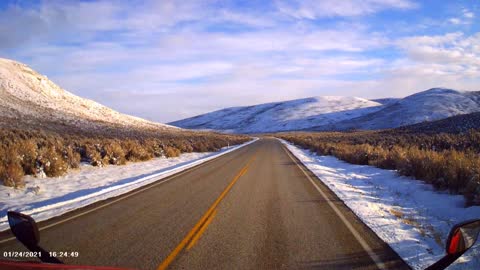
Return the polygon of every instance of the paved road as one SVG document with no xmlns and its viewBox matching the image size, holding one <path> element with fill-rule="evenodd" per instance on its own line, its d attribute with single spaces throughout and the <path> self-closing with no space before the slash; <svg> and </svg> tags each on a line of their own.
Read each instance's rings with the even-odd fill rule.
<svg viewBox="0 0 480 270">
<path fill-rule="evenodd" d="M 226 155 L 150 186 L 146 190 L 128 195 L 118 202 L 106 201 L 39 224 L 44 227 L 109 203 L 109 205 L 41 231 L 41 246 L 49 250 L 59 252 L 79 251 L 79 258 L 62 258 L 65 262 L 73 264 L 114 266 L 144 269 L 236 269 L 379 269 L 403 269 L 408 268 L 396 254 L 368 228 L 330 191 L 317 179 L 294 159 L 277 140 L 266 138 Z M 13 241 L 0 244 L 0 252 L 25 249 Z"/>
</svg>

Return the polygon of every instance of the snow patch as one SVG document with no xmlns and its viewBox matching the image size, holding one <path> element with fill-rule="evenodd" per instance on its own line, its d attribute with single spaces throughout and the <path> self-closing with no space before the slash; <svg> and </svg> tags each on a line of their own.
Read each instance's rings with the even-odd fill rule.
<svg viewBox="0 0 480 270">
<path fill-rule="evenodd" d="M 83 163 L 80 170 L 72 171 L 62 177 L 41 179 L 26 176 L 26 186 L 23 190 L 0 186 L 0 231 L 8 229 L 7 211 L 14 210 L 30 215 L 37 221 L 46 220 L 99 201 L 118 196 L 184 170 L 231 152 L 254 142 L 259 138 L 255 139 L 237 146 L 222 149 L 218 152 L 196 153 L 187 153 L 175 158 L 159 158 L 149 161 L 133 163 L 121 166 L 110 165 L 102 168 L 94 167 Z"/>
<path fill-rule="evenodd" d="M 381 169 L 370 166 L 348 164 L 332 156 L 319 156 L 307 150 L 301 149 L 285 141 L 281 140 L 293 154 L 327 186 L 368 226 L 383 240 L 387 243 L 414 269 L 423 269 L 440 259 L 444 254 L 445 241 L 451 228 L 455 224 L 469 219 L 480 218 L 480 206 L 475 206 L 464 208 L 464 196 L 444 193 L 434 190 L 432 186 L 421 181 L 401 176 L 394 171 Z M 449 269 L 480 269 L 480 243 L 477 243 L 474 247 L 457 260 Z"/>
</svg>

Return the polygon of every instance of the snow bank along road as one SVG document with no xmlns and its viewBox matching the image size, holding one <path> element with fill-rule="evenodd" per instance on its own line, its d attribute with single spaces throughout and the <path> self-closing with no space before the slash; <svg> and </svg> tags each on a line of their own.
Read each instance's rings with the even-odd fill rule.
<svg viewBox="0 0 480 270">
<path fill-rule="evenodd" d="M 121 166 L 110 165 L 100 168 L 84 164 L 80 170 L 73 170 L 65 175 L 60 177 L 42 179 L 29 176 L 25 177 L 26 189 L 14 189 L 0 185 L 0 232 L 8 229 L 7 211 L 15 210 L 31 216 L 37 221 L 43 221 L 109 198 L 116 197 L 174 174 L 203 163 L 243 147 L 255 141 L 255 139 L 243 144 L 230 147 L 225 147 L 216 152 L 192 153 L 186 153 L 174 158 L 156 158 L 149 161 L 132 163 Z M 39 188 L 39 192 L 35 192 L 35 188 Z"/>
<path fill-rule="evenodd" d="M 82 208 L 56 218 L 39 223 L 41 227 L 49 227 L 41 231 L 41 246 L 51 251 L 61 252 L 78 251 L 79 258 L 61 258 L 66 262 L 72 264 L 116 266 L 145 269 L 263 269 L 296 269 L 300 268 L 349 269 L 408 269 L 407 265 L 381 240 L 352 213 L 339 199 L 296 160 L 278 140 L 266 138 L 198 166 L 169 177 L 136 191 Z M 8 241 L 0 244 L 0 257 L 7 251 L 25 250 L 16 241 Z M 75 218 L 70 218 L 86 212 L 88 213 Z M 4 234 L 0 240 L 9 236 Z"/>
<path fill-rule="evenodd" d="M 325 184 L 370 228 L 382 239 L 386 242 L 414 269 L 424 269 L 442 258 L 445 254 L 445 241 L 449 232 L 454 224 L 480 217 L 480 206 L 464 207 L 465 202 L 463 195 L 454 195 L 436 190 L 432 186 L 421 181 L 398 175 L 394 170 L 384 170 L 371 166 L 350 164 L 342 161 L 332 156 L 318 156 L 308 150 L 301 149 L 282 140 L 291 152 L 298 159 Z M 448 268 L 452 270 L 480 269 L 480 243 L 478 243 Z"/>
</svg>

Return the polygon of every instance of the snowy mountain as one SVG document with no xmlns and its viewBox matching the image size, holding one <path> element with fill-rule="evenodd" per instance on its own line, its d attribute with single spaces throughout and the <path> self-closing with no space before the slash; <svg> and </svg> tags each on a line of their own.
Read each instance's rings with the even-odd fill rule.
<svg viewBox="0 0 480 270">
<path fill-rule="evenodd" d="M 340 130 L 357 129 L 381 129 L 392 128 L 419 123 L 429 121 L 433 121 L 458 115 L 467 114 L 480 111 L 480 92 L 462 92 L 454 90 L 441 88 L 435 88 L 408 96 L 393 103 L 387 104 L 381 110 L 352 119 L 341 121 L 335 124 L 335 128 Z M 320 126 L 313 129 L 322 130 L 329 130 L 333 126 Z"/>
<path fill-rule="evenodd" d="M 393 128 L 428 121 L 432 121 L 458 115 L 480 111 L 480 92 L 463 92 L 440 88 L 435 88 L 400 99 L 388 99 L 370 100 L 354 97 L 317 97 L 281 102 L 262 104 L 253 106 L 229 108 L 170 123 L 178 127 L 197 129 L 210 129 L 227 132 L 254 133 L 300 130 L 339 130 L 362 129 L 378 129 Z"/>
<path fill-rule="evenodd" d="M 228 108 L 186 119 L 170 123 L 172 125 L 186 128 L 199 129 L 210 129 L 230 132 L 247 133 L 274 132 L 278 131 L 297 130 L 312 128 L 317 126 L 333 124 L 340 121 L 362 116 L 376 111 L 382 108 L 382 104 L 365 99 L 354 97 L 346 97 L 327 96 L 323 97 L 315 97 L 282 102 L 270 103 L 252 106 Z"/>
<path fill-rule="evenodd" d="M 383 98 L 379 99 L 372 99 L 372 101 L 380 103 L 383 105 L 389 105 L 393 103 L 398 101 L 400 99 L 396 98 Z"/>
<path fill-rule="evenodd" d="M 76 96 L 64 90 L 42 75 L 23 64 L 10 60 L 0 58 L 0 125 L 19 128 L 45 128 L 52 127 L 57 130 L 69 126 L 84 130 L 97 130 L 107 127 L 112 128 L 158 130 L 172 130 L 177 128 L 166 125 L 123 114 L 90 100 Z"/>
</svg>

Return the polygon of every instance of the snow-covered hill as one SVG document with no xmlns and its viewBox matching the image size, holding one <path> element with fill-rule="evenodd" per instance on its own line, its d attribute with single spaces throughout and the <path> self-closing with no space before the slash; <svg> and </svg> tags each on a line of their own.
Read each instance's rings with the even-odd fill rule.
<svg viewBox="0 0 480 270">
<path fill-rule="evenodd" d="M 380 103 L 383 105 L 389 105 L 393 103 L 398 101 L 400 99 L 396 98 L 382 98 L 378 99 L 372 99 L 372 101 Z"/>
<path fill-rule="evenodd" d="M 155 130 L 172 130 L 177 128 L 166 125 L 123 114 L 90 100 L 78 97 L 64 90 L 55 84 L 46 77 L 36 72 L 24 64 L 10 60 L 0 58 L 0 110 L 1 124 L 16 127 L 40 127 L 51 125 L 76 127 L 82 129 L 99 129 L 105 127 L 133 128 Z"/>
<path fill-rule="evenodd" d="M 336 129 L 380 129 L 393 128 L 417 123 L 442 119 L 458 115 L 467 114 L 480 111 L 480 92 L 462 92 L 454 90 L 441 88 L 435 88 L 408 96 L 393 103 L 387 105 L 380 110 L 360 117 L 343 121 L 336 124 Z M 315 129 L 327 130 L 332 127 L 324 126 Z"/>
<path fill-rule="evenodd" d="M 270 103 L 252 106 L 229 108 L 170 123 L 169 124 L 185 128 L 200 129 L 210 129 L 230 132 L 247 133 L 273 132 L 277 131 L 298 130 L 311 128 L 316 126 L 333 124 L 339 121 L 350 119 L 374 112 L 382 108 L 382 104 L 372 101 L 355 97 L 348 97 L 326 96 L 324 97 L 315 97 L 282 102 Z"/>
<path fill-rule="evenodd" d="M 463 92 L 440 88 L 435 88 L 400 99 L 388 99 L 370 100 L 354 97 L 317 97 L 281 102 L 271 103 L 252 106 L 229 108 L 170 123 L 178 127 L 197 129 L 209 129 L 227 132 L 254 133 L 301 130 L 338 130 L 361 129 L 378 129 L 391 128 L 423 122 L 441 119 L 452 116 L 480 111 L 480 92 Z"/>
</svg>

